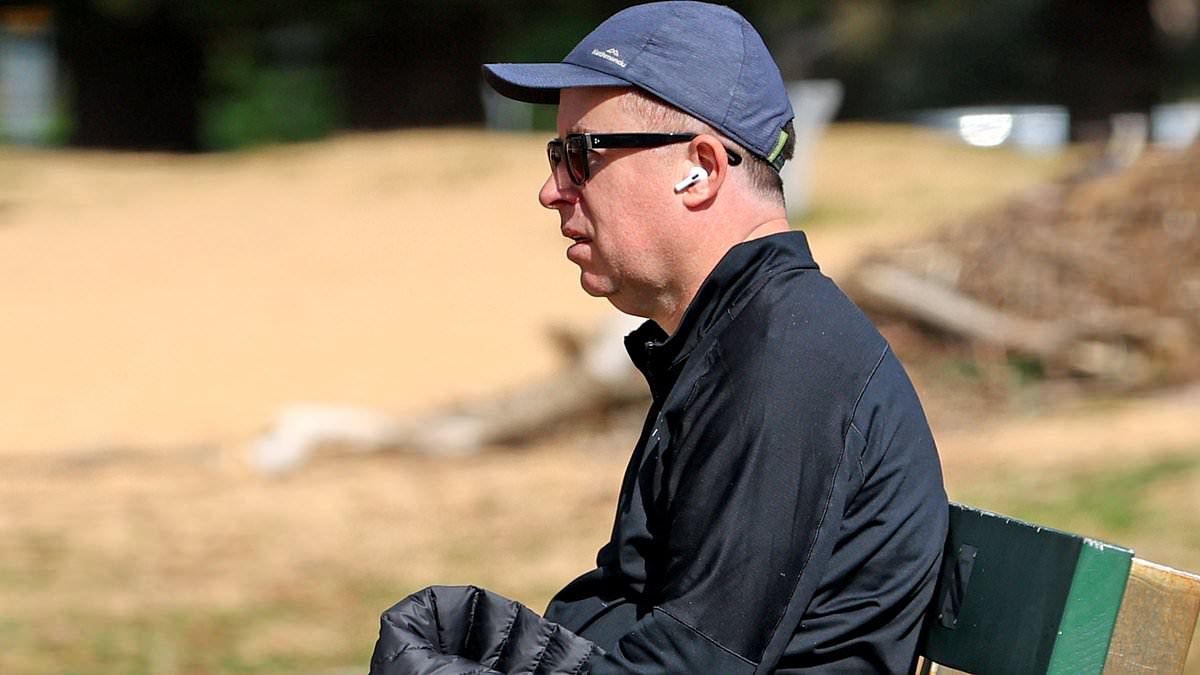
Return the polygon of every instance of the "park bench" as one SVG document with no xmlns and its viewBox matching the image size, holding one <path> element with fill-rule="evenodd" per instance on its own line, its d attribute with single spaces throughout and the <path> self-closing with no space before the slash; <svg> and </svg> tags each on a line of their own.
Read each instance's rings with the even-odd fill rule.
<svg viewBox="0 0 1200 675">
<path fill-rule="evenodd" d="M 953 503 L 948 538 L 937 588 L 922 637 L 920 675 L 970 673 L 977 675 L 1106 674 L 1182 673 L 1200 609 L 1200 577 L 1139 559 L 1127 548 Z"/>
</svg>

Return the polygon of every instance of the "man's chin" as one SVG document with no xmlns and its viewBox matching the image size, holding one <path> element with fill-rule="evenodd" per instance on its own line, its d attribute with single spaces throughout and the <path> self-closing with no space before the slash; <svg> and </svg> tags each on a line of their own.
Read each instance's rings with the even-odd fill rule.
<svg viewBox="0 0 1200 675">
<path fill-rule="evenodd" d="M 615 292 L 611 281 L 605 278 L 599 278 L 586 272 L 581 272 L 580 279 L 580 286 L 589 296 L 600 298 L 610 298 Z"/>
</svg>

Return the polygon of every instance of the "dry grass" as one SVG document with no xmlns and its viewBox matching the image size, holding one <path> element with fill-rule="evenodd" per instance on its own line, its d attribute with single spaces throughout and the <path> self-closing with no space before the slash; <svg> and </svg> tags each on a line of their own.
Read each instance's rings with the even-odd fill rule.
<svg viewBox="0 0 1200 675">
<path fill-rule="evenodd" d="M 540 608 L 558 587 L 587 568 L 607 535 L 630 436 L 557 438 L 535 447 L 446 460 L 404 456 L 325 458 L 290 476 L 269 480 L 245 470 L 243 443 L 289 400 L 330 400 L 405 411 L 518 384 L 557 366 L 543 330 L 553 322 L 589 324 L 608 310 L 579 292 L 554 221 L 532 197 L 544 171 L 540 138 L 459 131 L 364 136 L 230 157 L 178 158 L 0 151 L 0 307 L 6 308 L 0 360 L 0 673 L 359 673 L 367 662 L 380 610 L 429 583 L 479 583 Z M 1200 569 L 1195 496 L 1200 490 L 1196 396 L 1061 406 L 1045 393 L 1034 410 L 1006 408 L 981 415 L 973 380 L 948 387 L 934 366 L 918 373 L 943 452 L 951 495 L 1134 545 L 1165 563 Z M 907 129 L 836 128 L 819 150 L 815 210 L 809 220 L 817 256 L 835 276 L 870 244 L 883 246 L 992 201 L 1054 170 L 1060 161 L 961 148 Z"/>
<path fill-rule="evenodd" d="M 462 461 L 396 457 L 320 462 L 299 474 L 273 481 L 204 462 L 116 462 L 76 469 L 31 466 L 0 479 L 0 537 L 5 549 L 0 557 L 0 635 L 0 672 L 181 672 L 313 672 L 341 664 L 366 664 L 380 611 L 409 592 L 431 583 L 477 583 L 541 606 L 553 591 L 590 564 L 591 550 L 605 536 L 621 467 L 618 456 L 559 446 Z"/>
</svg>

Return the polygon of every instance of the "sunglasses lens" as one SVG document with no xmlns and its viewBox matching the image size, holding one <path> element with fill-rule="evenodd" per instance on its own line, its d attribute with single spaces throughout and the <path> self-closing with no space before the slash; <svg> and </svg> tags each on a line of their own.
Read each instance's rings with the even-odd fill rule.
<svg viewBox="0 0 1200 675">
<path fill-rule="evenodd" d="M 581 186 L 586 179 L 580 167 L 586 167 L 586 155 L 581 162 L 577 155 L 582 151 L 583 145 L 576 139 L 569 138 L 565 141 L 556 138 L 547 143 L 547 155 L 552 173 L 557 172 L 559 165 L 563 162 L 564 154 L 567 161 L 567 172 L 573 183 Z"/>
<path fill-rule="evenodd" d="M 565 150 L 568 172 L 575 185 L 581 185 L 589 178 L 587 151 L 583 139 L 579 137 L 569 137 L 565 143 Z"/>
</svg>

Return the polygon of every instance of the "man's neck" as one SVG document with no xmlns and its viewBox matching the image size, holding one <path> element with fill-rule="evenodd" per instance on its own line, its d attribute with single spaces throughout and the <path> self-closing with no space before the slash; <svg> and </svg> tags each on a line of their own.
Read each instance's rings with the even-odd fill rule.
<svg viewBox="0 0 1200 675">
<path fill-rule="evenodd" d="M 695 293 L 688 297 L 686 302 L 678 304 L 668 315 L 660 317 L 651 317 L 669 336 L 674 334 L 680 323 L 684 314 Z"/>
<path fill-rule="evenodd" d="M 673 335 L 677 329 L 685 312 L 701 286 L 730 248 L 737 244 L 790 230 L 790 226 L 784 216 L 761 223 L 748 232 L 741 241 L 735 241 L 724 247 L 698 278 L 681 292 L 669 301 L 661 303 L 662 312 L 651 317 L 668 335 Z"/>
<path fill-rule="evenodd" d="M 791 229 L 786 217 L 780 217 L 772 219 L 761 224 L 756 227 L 745 237 L 743 241 L 747 241 L 775 234 L 789 231 Z"/>
</svg>

